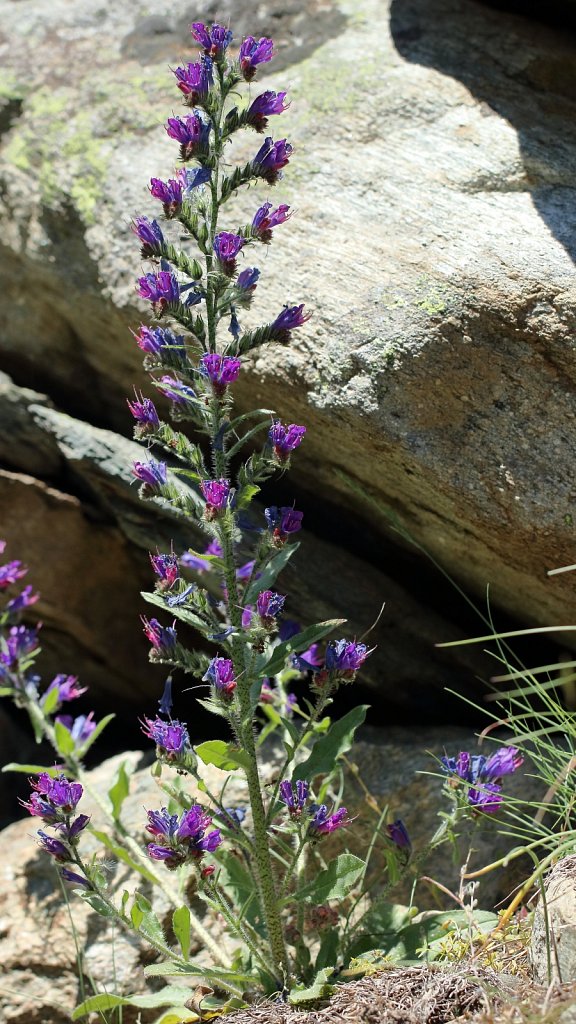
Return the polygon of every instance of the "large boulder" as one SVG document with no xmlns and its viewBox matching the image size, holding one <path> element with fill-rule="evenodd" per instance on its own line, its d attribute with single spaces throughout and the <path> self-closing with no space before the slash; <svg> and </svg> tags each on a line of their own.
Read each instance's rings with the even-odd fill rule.
<svg viewBox="0 0 576 1024">
<path fill-rule="evenodd" d="M 192 17 L 230 21 L 238 33 L 270 34 L 278 40 L 278 61 L 262 70 L 264 88 L 289 87 L 292 104 L 275 131 L 295 143 L 294 159 L 273 198 L 291 203 L 297 211 L 266 255 L 258 298 L 245 326 L 278 312 L 283 302 L 305 301 L 316 314 L 288 348 L 270 346 L 249 359 L 237 391 L 241 405 L 263 404 L 310 428 L 290 479 L 306 498 L 320 528 L 379 567 L 391 551 L 382 540 L 408 535 L 482 600 L 490 583 L 492 603 L 528 623 L 565 622 L 576 610 L 570 576 L 546 577 L 546 570 L 574 562 L 574 333 L 576 296 L 573 256 L 576 129 L 573 59 L 562 34 L 466 0 L 410 0 L 272 4 L 200 2 L 189 9 L 159 0 L 152 16 L 143 0 L 127 5 L 1 0 L 0 242 L 0 364 L 19 384 L 48 394 L 57 409 L 44 404 L 45 433 L 33 470 L 49 483 L 62 459 L 63 442 L 53 443 L 55 417 L 65 414 L 126 435 L 131 429 L 123 398 L 142 379 L 137 350 L 126 329 L 140 317 L 133 281 L 140 264 L 128 221 L 134 212 L 158 212 L 145 187 L 151 175 L 169 175 L 176 153 L 160 124 L 179 104 L 169 67 L 193 54 L 187 26 Z M 267 192 L 253 189 L 236 197 L 222 223 L 231 228 L 247 217 Z M 249 134 L 238 141 L 232 156 L 250 157 L 259 141 Z M 365 571 L 359 564 L 349 590 L 362 590 Z M 337 529 L 337 507 L 354 527 Z M 43 474 L 38 465 L 43 448 L 50 449 Z M 8 467 L 23 470 L 15 448 Z M 406 568 L 395 567 L 406 586 Z"/>
</svg>

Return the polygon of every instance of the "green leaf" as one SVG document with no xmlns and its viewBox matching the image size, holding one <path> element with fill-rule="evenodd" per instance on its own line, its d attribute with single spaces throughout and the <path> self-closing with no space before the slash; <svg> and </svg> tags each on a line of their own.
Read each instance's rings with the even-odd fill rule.
<svg viewBox="0 0 576 1024">
<path fill-rule="evenodd" d="M 129 776 L 126 769 L 127 762 L 122 762 L 119 767 L 115 782 L 109 790 L 108 795 L 112 805 L 114 821 L 117 821 L 120 817 L 122 805 L 129 793 Z"/>
<path fill-rule="evenodd" d="M 97 724 L 94 730 L 88 738 L 77 751 L 78 758 L 82 759 L 110 722 L 115 718 L 115 714 L 109 714 L 100 720 Z"/>
<path fill-rule="evenodd" d="M 247 508 L 254 497 L 260 492 L 261 488 L 255 484 L 245 484 L 236 492 L 235 501 L 235 509 L 240 510 Z"/>
<path fill-rule="evenodd" d="M 3 696 L 9 696 L 13 694 L 15 690 L 11 687 L 0 687 L 0 697 Z"/>
<path fill-rule="evenodd" d="M 167 943 L 162 926 L 158 918 L 152 909 L 150 902 L 139 892 L 135 892 L 134 896 L 135 904 L 142 913 L 142 918 L 138 928 L 139 932 L 156 944 L 162 946 L 168 951 Z"/>
<path fill-rule="evenodd" d="M 89 891 L 84 891 L 76 890 L 76 891 L 82 900 L 90 905 L 94 911 L 104 918 L 111 918 L 115 916 L 114 909 L 107 904 L 101 896 L 97 893 Z"/>
<path fill-rule="evenodd" d="M 243 861 L 231 849 L 224 849 L 218 856 L 219 865 L 221 865 L 220 884 L 225 891 L 231 894 L 236 904 L 243 908 L 243 914 L 252 924 L 259 911 L 258 901 L 253 878 L 245 867 Z"/>
<path fill-rule="evenodd" d="M 218 623 L 213 626 L 190 609 L 182 606 L 170 607 L 166 604 L 165 597 L 153 592 L 141 592 L 141 596 L 149 603 L 154 605 L 168 612 L 171 616 L 191 625 L 203 633 L 218 630 Z"/>
<path fill-rule="evenodd" d="M 293 774 L 293 781 L 305 779 L 310 781 L 317 775 L 330 773 L 334 768 L 337 759 L 351 748 L 356 730 L 364 721 L 369 705 L 359 705 L 348 713 L 342 718 L 333 723 L 326 734 L 317 739 L 313 746 L 309 757 L 296 768 Z"/>
<path fill-rule="evenodd" d="M 203 763 L 207 765 L 211 764 L 225 771 L 233 770 L 241 767 L 247 770 L 250 768 L 250 761 L 248 755 L 242 750 L 222 740 L 213 740 L 204 742 L 194 747 L 194 751 Z"/>
<path fill-rule="evenodd" d="M 179 943 L 184 959 L 187 959 L 189 954 L 191 937 L 190 914 L 189 908 L 185 905 L 174 910 L 172 917 L 172 925 L 175 937 Z"/>
<path fill-rule="evenodd" d="M 289 997 L 289 1002 L 293 1005 L 297 1005 L 326 998 L 331 995 L 334 990 L 335 985 L 328 980 L 333 973 L 332 968 L 324 968 L 318 972 L 311 985 L 305 987 L 299 984 L 290 990 Z"/>
<path fill-rule="evenodd" d="M 117 844 L 107 833 L 91 828 L 90 831 L 99 842 L 113 853 L 117 859 L 125 863 L 147 880 L 153 884 L 158 884 L 158 878 L 141 863 L 131 856 L 125 848 Z"/>
<path fill-rule="evenodd" d="M 353 888 L 364 872 L 365 866 L 364 861 L 352 854 L 344 853 L 338 856 L 330 864 L 328 868 L 320 872 L 314 879 L 294 895 L 298 901 L 306 900 L 316 903 L 323 903 L 331 899 L 343 899 Z"/>
<path fill-rule="evenodd" d="M 413 908 L 392 904 L 386 904 L 368 912 L 361 922 L 362 933 L 354 942 L 348 951 L 353 957 L 363 959 L 377 947 L 380 955 L 393 962 L 401 962 L 422 960 L 431 961 L 441 958 L 443 954 L 443 945 L 451 934 L 461 930 L 466 939 L 471 926 L 483 933 L 492 931 L 498 924 L 498 916 L 492 912 L 477 910 L 471 915 L 466 911 L 426 911 L 416 915 Z"/>
<path fill-rule="evenodd" d="M 288 657 L 292 654 L 305 650 L 312 644 L 326 636 L 336 628 L 347 621 L 344 619 L 332 619 L 311 626 L 275 647 L 267 661 L 264 657 L 256 666 L 256 673 L 260 676 L 273 676 L 282 670 Z M 259 589 L 262 581 L 258 579 Z"/>
<path fill-rule="evenodd" d="M 245 603 L 253 603 L 256 599 L 259 593 L 263 590 L 269 589 L 286 565 L 291 557 L 299 549 L 300 541 L 292 544 L 288 544 L 270 559 L 257 580 L 253 580 L 243 599 Z"/>
<path fill-rule="evenodd" d="M 16 772 L 20 772 L 28 774 L 36 774 L 45 773 L 49 775 L 50 777 L 55 778 L 62 773 L 62 769 L 55 767 L 48 767 L 30 764 L 22 764 L 11 762 L 2 767 L 2 772 L 7 772 L 11 771 Z"/>
<path fill-rule="evenodd" d="M 57 751 L 65 757 L 71 754 L 75 751 L 76 745 L 75 741 L 72 736 L 70 730 L 61 722 L 55 721 L 54 726 L 55 742 Z"/>
<path fill-rule="evenodd" d="M 329 928 L 323 935 L 315 966 L 318 971 L 324 968 L 329 968 L 333 971 L 338 962 L 340 949 L 339 938 L 339 934 L 337 928 Z"/>
<path fill-rule="evenodd" d="M 175 976 L 190 976 L 203 977 L 210 981 L 221 981 L 225 984 L 233 985 L 236 989 L 243 984 L 254 984 L 254 976 L 220 968 L 209 968 L 191 961 L 185 964 L 173 961 L 167 961 L 163 963 L 149 965 L 144 968 L 144 973 L 147 977 L 156 976 L 170 977 Z"/>
<path fill-rule="evenodd" d="M 53 690 L 48 691 L 43 695 L 41 703 L 42 713 L 46 716 L 50 716 L 59 704 L 59 689 L 56 685 Z"/>
<path fill-rule="evenodd" d="M 119 996 L 111 993 L 103 993 L 89 997 L 74 1010 L 71 1016 L 73 1022 L 92 1012 L 106 1011 L 117 1007 L 129 1005 L 141 1008 L 153 1008 L 185 1003 L 190 997 L 192 991 L 188 988 L 173 986 L 166 986 L 162 991 L 140 995 Z"/>
</svg>

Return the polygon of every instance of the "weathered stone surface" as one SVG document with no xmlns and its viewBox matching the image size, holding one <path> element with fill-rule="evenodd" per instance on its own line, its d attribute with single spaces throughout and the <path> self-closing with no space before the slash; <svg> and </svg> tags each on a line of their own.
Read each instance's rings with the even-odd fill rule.
<svg viewBox="0 0 576 1024">
<path fill-rule="evenodd" d="M 63 1024 L 80 997 L 74 944 L 69 917 L 59 893 L 53 863 L 36 848 L 33 823 L 27 818 L 2 831 L 3 858 L 0 867 L 0 1018 L 7 1024 Z M 435 761 L 423 751 L 427 749 L 437 756 L 475 747 L 475 741 L 468 730 L 467 729 L 367 731 L 348 756 L 358 766 L 363 782 L 383 806 L 388 802 L 391 814 L 403 816 L 417 850 L 429 840 L 438 823 L 436 815 L 441 806 L 441 779 L 415 772 L 435 770 Z M 98 988 L 126 993 L 142 991 L 144 983 L 141 967 L 147 961 L 140 945 L 116 932 L 113 938 L 104 921 L 75 899 L 72 907 L 79 943 L 84 952 L 85 985 L 90 995 L 89 976 Z M 88 775 L 91 785 L 104 800 L 121 761 L 126 760 L 131 777 L 130 795 L 122 808 L 126 826 L 144 841 L 145 810 L 161 806 L 166 798 L 136 752 L 109 759 Z M 359 815 L 345 838 L 355 853 L 363 855 L 366 849 L 369 813 L 361 789 L 352 783 L 345 793 L 350 816 Z M 504 852 L 510 841 L 498 836 L 493 822 L 486 821 L 486 827 L 474 831 L 474 865 L 481 866 Z M 444 846 L 425 864 L 425 872 L 443 885 L 457 889 L 459 869 Z M 519 880 L 515 871 L 487 876 L 477 894 L 481 907 L 490 907 Z M 133 889 L 139 880 L 107 854 L 110 883 L 117 896 L 124 888 Z M 226 791 L 230 806 L 246 804 L 246 791 L 240 781 L 233 781 Z M 437 905 L 437 893 L 423 885 L 417 888 L 416 903 L 420 908 Z M 507 791 L 528 796 L 532 784 L 520 774 L 507 782 Z M 264 782 L 272 780 L 278 762 L 271 748 L 263 760 Z M 210 788 L 218 792 L 224 774 L 213 768 L 207 768 L 204 774 Z M 101 811 L 88 794 L 83 803 L 97 827 L 103 822 Z M 163 920 L 167 920 L 169 906 L 160 892 L 154 905 Z M 400 889 L 390 895 L 399 901 L 410 895 Z M 132 1024 L 137 1014 L 127 1007 L 125 1021 Z M 215 937 L 219 936 L 219 922 L 209 921 Z M 198 797 L 189 780 L 185 788 Z M 81 848 L 91 848 L 88 835 Z M 114 942 L 114 961 L 109 953 Z M 173 774 L 165 768 L 165 778 Z M 202 904 L 193 906 L 200 913 Z M 377 867 L 377 853 L 372 867 Z"/>
<path fill-rule="evenodd" d="M 133 441 L 58 412 L 41 396 L 15 386 L 0 373 L 0 387 L 7 398 L 3 407 L 11 417 L 12 434 L 0 435 L 0 459 L 10 464 L 15 459 L 29 471 L 38 470 L 38 458 L 43 457 L 45 474 L 56 486 L 10 471 L 0 471 L 0 522 L 12 557 L 21 557 L 31 568 L 30 577 L 43 595 L 30 614 L 43 620 L 44 673 L 64 671 L 80 674 L 103 710 L 116 710 L 117 698 L 142 710 L 142 701 L 157 696 L 163 680 L 163 669 L 147 666 L 147 643 L 140 634 L 138 615 L 149 611 L 138 593 L 152 586 L 148 552 L 160 549 L 181 552 L 192 546 L 202 550 L 206 542 L 195 528 L 156 505 L 141 501 L 130 469 L 143 452 Z M 384 601 L 385 611 L 370 639 L 378 646 L 363 670 L 362 681 L 372 689 L 377 705 L 409 712 L 419 720 L 464 719 L 466 707 L 443 692 L 446 686 L 481 698 L 483 690 L 475 675 L 492 671 L 493 663 L 470 647 L 440 652 L 434 644 L 463 636 L 455 626 L 411 596 L 408 589 L 367 562 L 304 530 L 301 549 L 282 575 L 282 591 L 288 595 L 289 615 L 306 624 L 340 616 L 350 620 L 345 632 L 359 637 L 373 624 Z M 262 509 L 254 511 L 264 522 Z"/>
<path fill-rule="evenodd" d="M 284 301 L 307 301 L 316 315 L 287 350 L 273 347 L 256 357 L 239 393 L 244 404 L 263 398 L 284 416 L 309 423 L 309 433 L 294 473 L 299 485 L 387 531 L 390 521 L 346 482 L 346 476 L 398 516 L 408 529 L 458 580 L 482 595 L 490 582 L 492 601 L 528 622 L 566 621 L 576 609 L 570 577 L 546 578 L 546 569 L 574 562 L 574 341 L 576 280 L 573 266 L 576 79 L 570 41 L 553 30 L 466 0 L 350 0 L 261 4 L 200 2 L 189 10 L 170 0 L 159 0 L 152 16 L 142 0 L 124 5 L 1 0 L 3 129 L 0 157 L 2 234 L 0 360 L 19 382 L 47 392 L 65 411 L 128 432 L 122 396 L 139 377 L 138 358 L 125 327 L 137 318 L 133 281 L 138 261 L 128 224 L 130 214 L 154 209 L 145 189 L 149 176 L 168 174 L 176 154 L 160 123 L 178 102 L 167 66 L 192 53 L 185 26 L 190 17 L 218 17 L 278 37 L 280 63 L 263 70 L 265 87 L 289 86 L 292 105 L 279 130 L 296 144 L 294 162 L 274 197 L 291 202 L 298 212 L 267 254 L 254 320 L 276 312 Z M 233 224 L 265 194 L 240 196 L 229 216 Z M 237 146 L 238 155 L 251 156 L 256 140 L 248 135 Z"/>
<path fill-rule="evenodd" d="M 545 880 L 545 903 L 540 898 L 534 914 L 531 944 L 531 954 L 534 977 L 537 982 L 544 984 L 576 982 L 576 856 L 568 856 L 560 860 L 553 868 Z M 562 1018 L 568 1024 L 576 1020 L 576 1008 L 572 1008 L 571 1015 Z"/>
</svg>

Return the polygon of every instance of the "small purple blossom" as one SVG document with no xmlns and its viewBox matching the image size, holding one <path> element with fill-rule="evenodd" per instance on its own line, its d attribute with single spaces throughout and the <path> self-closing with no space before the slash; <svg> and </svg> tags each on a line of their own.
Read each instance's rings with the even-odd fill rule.
<svg viewBox="0 0 576 1024">
<path fill-rule="evenodd" d="M 167 483 L 167 467 L 165 463 L 151 459 L 146 463 L 135 462 L 132 471 L 135 477 L 142 482 L 149 494 L 162 494 L 162 489 Z"/>
<path fill-rule="evenodd" d="M 226 479 L 222 478 L 217 480 L 206 480 L 200 482 L 200 489 L 206 501 L 205 517 L 208 521 L 216 518 L 224 512 L 228 504 L 230 495 L 230 481 Z"/>
<path fill-rule="evenodd" d="M 180 815 L 170 815 L 166 808 L 156 811 L 147 811 L 148 821 L 147 830 L 152 836 L 165 841 L 162 845 L 154 843 L 148 845 L 148 853 L 153 859 L 163 861 L 169 869 L 173 869 L 190 860 L 199 860 L 205 852 L 214 852 L 222 842 L 221 832 L 217 829 L 207 833 L 207 829 L 212 825 L 211 817 L 196 804 Z"/>
<path fill-rule="evenodd" d="M 239 59 L 240 69 L 245 81 L 251 81 L 255 76 L 257 67 L 261 64 L 269 62 L 275 54 L 273 47 L 273 42 L 271 38 L 261 37 L 258 41 L 252 36 L 247 36 L 242 42 L 239 53 Z"/>
<path fill-rule="evenodd" d="M 243 629 L 249 629 L 251 625 L 253 614 L 253 605 L 246 605 L 242 610 L 241 621 L 241 625 Z"/>
<path fill-rule="evenodd" d="M 306 427 L 294 424 L 284 426 L 280 420 L 274 420 L 268 436 L 276 457 L 283 462 L 287 461 L 291 452 L 295 450 L 301 444 L 306 431 Z"/>
<path fill-rule="evenodd" d="M 173 273 L 169 271 L 161 271 L 157 273 L 149 273 L 138 279 L 138 293 L 141 297 L 150 301 L 157 312 L 161 313 L 167 304 L 178 304 L 180 300 L 180 290 L 178 282 Z"/>
<path fill-rule="evenodd" d="M 298 779 L 295 786 L 291 781 L 285 780 L 280 784 L 279 791 L 279 797 L 288 809 L 291 817 L 299 818 L 307 801 L 309 792 L 309 782 Z"/>
<path fill-rule="evenodd" d="M 178 214 L 181 208 L 182 202 L 183 186 L 180 180 L 174 179 L 170 179 L 166 182 L 156 178 L 152 178 L 150 182 L 150 192 L 153 197 L 158 199 L 162 202 L 165 215 L 168 218 L 172 218 Z"/>
<path fill-rule="evenodd" d="M 192 24 L 191 29 L 191 33 L 193 37 L 203 48 L 206 55 L 217 59 L 222 58 L 225 52 L 233 38 L 233 34 L 230 30 L 219 24 L 213 23 L 210 29 L 202 22 L 197 22 Z"/>
<path fill-rule="evenodd" d="M 204 676 L 202 681 L 207 681 L 213 685 L 218 694 L 227 699 L 231 699 L 233 692 L 237 685 L 235 680 L 232 660 L 219 657 L 212 659 Z"/>
<path fill-rule="evenodd" d="M 267 137 L 252 162 L 253 171 L 256 176 L 261 177 L 273 186 L 280 178 L 282 168 L 286 166 L 292 153 L 292 146 L 284 139 L 275 143 L 271 137 Z"/>
<path fill-rule="evenodd" d="M 275 547 L 282 547 L 290 534 L 297 532 L 301 529 L 303 513 L 291 507 L 280 507 L 272 506 L 264 510 L 266 520 L 271 536 L 272 542 Z"/>
<path fill-rule="evenodd" d="M 142 393 L 135 392 L 135 400 L 132 402 L 127 400 L 128 407 L 132 415 L 136 421 L 136 436 L 141 437 L 146 434 L 155 432 L 160 427 L 160 422 L 157 411 L 153 402 L 151 399 L 143 397 Z"/>
<path fill-rule="evenodd" d="M 36 647 L 38 643 L 38 634 L 37 629 L 25 627 L 24 625 L 10 627 L 8 634 L 4 639 L 5 649 L 0 652 L 0 666 L 10 669 L 21 659 L 32 652 Z"/>
<path fill-rule="evenodd" d="M 161 361 L 165 361 L 172 365 L 184 365 L 186 361 L 185 337 L 174 334 L 171 330 L 164 328 L 151 328 L 142 324 L 139 332 L 135 337 L 139 348 L 148 355 L 152 356 Z"/>
<path fill-rule="evenodd" d="M 189 400 L 197 399 L 194 391 L 190 386 L 186 385 L 177 378 L 167 375 L 161 378 L 160 382 L 157 382 L 157 386 L 164 396 L 173 402 L 179 404 L 184 404 Z"/>
<path fill-rule="evenodd" d="M 49 836 L 44 832 L 39 829 L 38 834 L 41 841 L 41 849 L 53 857 L 60 862 L 66 862 L 70 860 L 71 854 L 69 848 L 61 841 L 53 837 Z"/>
<path fill-rule="evenodd" d="M 57 706 L 63 703 L 76 699 L 87 691 L 87 687 L 78 686 L 78 678 L 74 676 L 62 674 L 58 674 L 51 682 L 40 699 L 41 706 L 46 702 L 47 696 L 57 690 Z"/>
<path fill-rule="evenodd" d="M 160 713 L 166 716 L 170 716 L 173 704 L 172 693 L 172 686 L 173 682 L 171 676 L 168 676 L 165 682 L 162 696 L 159 702 L 159 709 Z"/>
<path fill-rule="evenodd" d="M 245 563 L 236 570 L 236 578 L 240 581 L 244 581 L 249 580 L 251 576 L 255 565 L 255 560 L 253 559 Z"/>
<path fill-rule="evenodd" d="M 328 644 L 325 657 L 325 667 L 328 672 L 336 674 L 346 679 L 353 678 L 371 652 L 366 645 L 343 639 L 339 641 L 332 641 Z"/>
<path fill-rule="evenodd" d="M 211 177 L 211 170 L 207 167 L 200 166 L 196 168 L 180 168 L 177 172 L 177 177 L 183 189 L 185 194 L 190 195 L 194 189 L 209 182 Z"/>
<path fill-rule="evenodd" d="M 484 781 L 491 782 L 496 782 L 505 776 L 514 773 L 523 763 L 524 759 L 518 748 L 512 746 L 500 748 L 487 759 L 482 771 L 482 777 Z"/>
<path fill-rule="evenodd" d="M 237 380 L 241 369 L 241 360 L 237 358 L 221 355 L 217 353 L 205 353 L 202 357 L 200 363 L 200 373 L 211 381 L 215 392 L 219 395 L 223 394 L 228 386 Z"/>
<path fill-rule="evenodd" d="M 97 724 L 93 717 L 94 713 L 90 712 L 87 716 L 82 715 L 75 718 L 67 715 L 57 716 L 56 720 L 66 727 L 70 733 L 77 746 L 81 746 L 92 734 L 96 728 Z"/>
<path fill-rule="evenodd" d="M 265 624 L 269 624 L 273 620 L 281 613 L 286 599 L 284 596 L 269 590 L 265 590 L 258 595 L 256 606 L 258 614 Z"/>
<path fill-rule="evenodd" d="M 42 772 L 37 778 L 29 780 L 33 790 L 29 802 L 21 801 L 23 807 L 27 809 L 31 815 L 40 817 L 48 824 L 62 823 L 73 813 L 84 791 L 81 783 L 71 782 L 62 774 L 53 779 L 48 773 Z"/>
<path fill-rule="evenodd" d="M 180 143 L 180 157 L 184 162 L 195 156 L 199 158 L 204 155 L 210 130 L 210 124 L 203 121 L 199 114 L 195 113 L 182 118 L 168 118 L 165 128 L 168 135 Z"/>
<path fill-rule="evenodd" d="M 311 313 L 303 314 L 304 304 L 299 305 L 290 307 L 286 305 L 283 310 L 270 325 L 270 331 L 272 332 L 274 339 L 284 344 L 289 342 L 291 335 L 291 331 L 301 326 L 309 320 L 312 314 Z"/>
<path fill-rule="evenodd" d="M 212 61 L 209 56 L 204 56 L 199 62 L 189 63 L 182 67 L 178 67 L 173 72 L 177 80 L 178 87 L 183 94 L 188 105 L 193 106 L 200 104 L 205 100 L 213 84 L 213 68 Z"/>
<path fill-rule="evenodd" d="M 310 836 L 316 838 L 334 831 L 349 824 L 350 820 L 346 818 L 347 812 L 346 808 L 342 807 L 337 811 L 329 816 L 325 805 L 311 805 L 310 809 L 311 819 L 308 830 Z"/>
<path fill-rule="evenodd" d="M 253 293 L 256 287 L 260 274 L 260 270 L 257 268 L 247 268 L 238 275 L 235 286 L 238 291 L 244 293 Z"/>
<path fill-rule="evenodd" d="M 457 757 L 441 757 L 442 768 L 449 775 L 448 784 L 451 788 L 458 788 L 461 781 L 467 787 L 466 798 L 473 810 L 491 814 L 497 811 L 502 801 L 500 780 L 505 776 L 514 772 L 524 761 L 517 747 L 500 747 L 489 759 L 482 755 L 472 755 L 466 751 L 460 751 Z"/>
<path fill-rule="evenodd" d="M 210 571 L 211 565 L 206 556 L 210 556 L 221 557 L 223 553 L 219 540 L 213 539 L 206 549 L 203 556 L 197 555 L 189 551 L 183 553 L 180 557 L 180 564 L 197 572 Z"/>
<path fill-rule="evenodd" d="M 161 229 L 156 220 L 150 221 L 146 216 L 141 216 L 132 222 L 131 229 L 141 242 L 141 254 L 143 258 L 161 255 L 162 249 L 165 244 L 165 240 Z"/>
<path fill-rule="evenodd" d="M 60 873 L 63 879 L 67 881 L 87 889 L 92 889 L 91 883 L 84 877 L 64 867 L 61 869 Z"/>
<path fill-rule="evenodd" d="M 502 787 L 493 783 L 487 783 L 477 788 L 473 787 L 468 790 L 467 798 L 470 805 L 474 810 L 489 814 L 494 813 L 498 811 L 503 799 L 500 793 Z"/>
<path fill-rule="evenodd" d="M 22 565 L 21 561 L 15 560 L 0 567 L 0 589 L 5 589 L 19 579 L 26 575 L 28 568 Z"/>
<path fill-rule="evenodd" d="M 142 732 L 155 743 L 158 757 L 174 762 L 180 760 L 191 748 L 187 727 L 178 720 L 165 721 L 158 717 L 151 719 L 144 717 L 141 721 Z"/>
<path fill-rule="evenodd" d="M 38 592 L 34 593 L 32 585 L 27 585 L 22 592 L 10 601 L 8 603 L 5 610 L 10 614 L 15 614 L 36 603 L 39 599 L 40 595 Z"/>
<path fill-rule="evenodd" d="M 315 643 L 299 655 L 292 655 L 292 664 L 303 672 L 311 671 L 315 673 L 324 665 L 324 659 L 320 652 L 319 644 Z"/>
<path fill-rule="evenodd" d="M 397 820 L 387 825 L 386 826 L 386 833 L 388 838 L 401 850 L 411 850 L 411 841 L 405 825 L 401 819 L 397 819 Z"/>
<path fill-rule="evenodd" d="M 268 244 L 272 238 L 272 229 L 277 226 L 285 222 L 291 215 L 288 211 L 290 210 L 289 205 L 281 204 L 274 211 L 272 202 L 265 202 L 255 213 L 252 223 L 252 236 L 258 238 L 262 243 Z"/>
<path fill-rule="evenodd" d="M 154 618 L 149 620 L 142 616 L 141 618 L 144 628 L 144 632 L 147 638 L 152 645 L 153 651 L 158 657 L 171 658 L 175 652 L 177 639 L 177 634 L 174 625 L 171 627 L 164 627 Z"/>
<path fill-rule="evenodd" d="M 153 570 L 159 581 L 159 585 L 162 590 L 171 588 L 179 576 L 179 568 L 178 559 L 172 550 L 169 554 L 158 553 L 155 555 L 149 555 Z"/>
<path fill-rule="evenodd" d="M 266 128 L 268 124 L 268 116 L 273 115 L 278 115 L 285 111 L 289 105 L 284 103 L 286 92 L 277 93 L 272 90 L 267 90 L 254 99 L 246 112 L 246 122 L 258 132 L 263 132 Z"/>
<path fill-rule="evenodd" d="M 245 239 L 241 236 L 233 233 L 223 231 L 218 233 L 214 238 L 213 249 L 221 269 L 227 276 L 232 276 L 236 268 L 236 258 L 245 243 Z"/>
</svg>

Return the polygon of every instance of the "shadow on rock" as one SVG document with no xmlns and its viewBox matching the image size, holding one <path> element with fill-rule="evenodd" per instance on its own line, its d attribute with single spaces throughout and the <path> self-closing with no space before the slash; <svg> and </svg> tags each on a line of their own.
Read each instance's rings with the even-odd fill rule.
<svg viewBox="0 0 576 1024">
<path fill-rule="evenodd" d="M 390 31 L 398 53 L 408 61 L 432 68 L 461 82 L 479 102 L 485 104 L 508 122 L 517 132 L 521 164 L 521 172 L 510 181 L 504 177 L 478 181 L 472 187 L 478 191 L 524 191 L 530 194 L 535 207 L 551 232 L 574 260 L 576 256 L 576 133 L 574 129 L 576 108 L 576 37 L 573 14 L 569 12 L 563 31 L 531 21 L 527 18 L 494 9 L 494 5 L 460 0 L 392 0 L 390 12 Z"/>
</svg>

